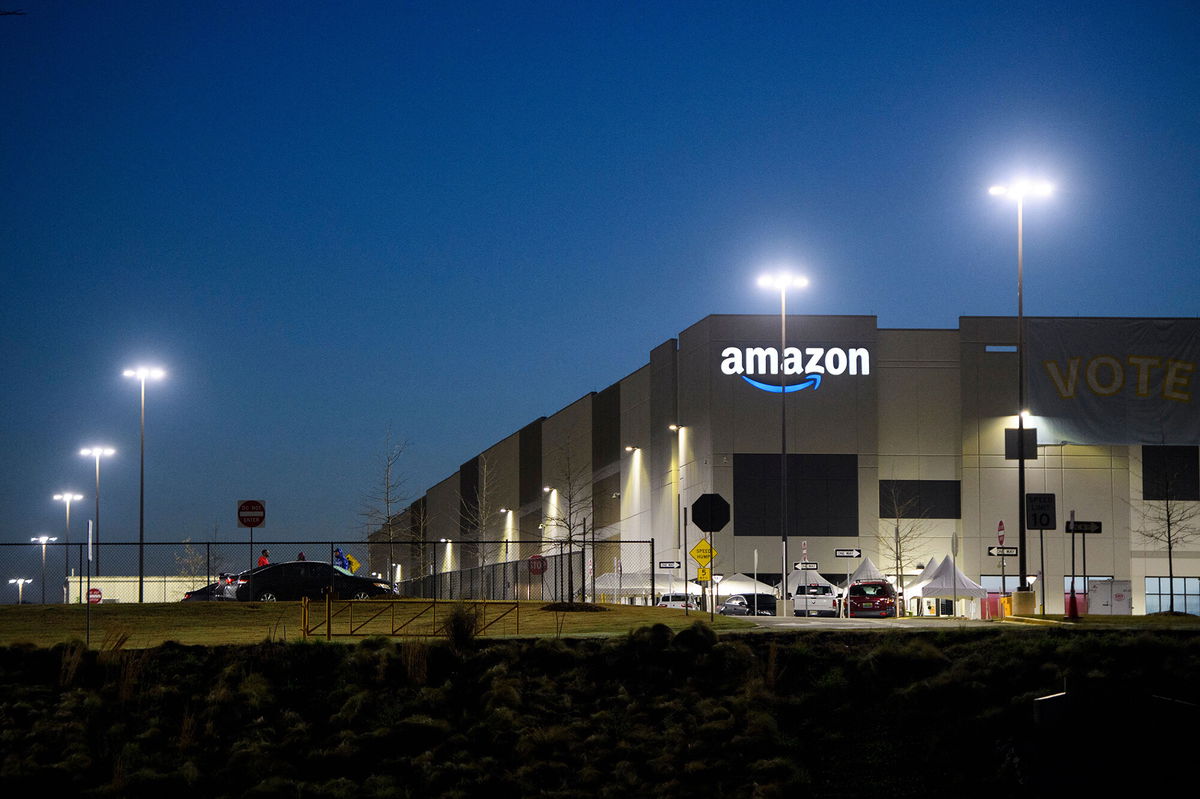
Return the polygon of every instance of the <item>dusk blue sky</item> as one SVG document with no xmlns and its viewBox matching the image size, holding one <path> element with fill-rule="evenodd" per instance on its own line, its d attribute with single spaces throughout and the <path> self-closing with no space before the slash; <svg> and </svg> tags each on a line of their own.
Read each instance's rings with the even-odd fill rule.
<svg viewBox="0 0 1200 799">
<path fill-rule="evenodd" d="M 379 479 L 387 434 L 412 442 L 401 465 L 413 498 L 501 437 L 642 366 L 652 348 L 710 313 L 777 313 L 777 298 L 754 284 L 764 266 L 789 262 L 812 282 L 789 302 L 795 313 L 877 315 L 881 327 L 956 327 L 959 316 L 1016 313 L 1016 209 L 986 190 L 1021 173 L 1054 181 L 1056 196 L 1026 206 L 1026 314 L 1196 316 L 1200 291 L 1200 9 L 1195 3 L 521 2 L 3 2 L 25 15 L 0 17 L 0 253 L 3 269 L 0 542 L 62 531 L 62 506 L 50 496 L 68 487 L 86 495 L 74 519 L 90 517 L 94 473 L 79 448 L 101 441 L 119 450 L 102 468 L 104 539 L 137 540 L 138 387 L 120 371 L 141 362 L 164 366 L 169 379 L 147 388 L 146 529 L 149 540 L 238 540 L 236 500 L 264 499 L 269 517 L 261 538 L 361 538 L 361 499 Z"/>
</svg>

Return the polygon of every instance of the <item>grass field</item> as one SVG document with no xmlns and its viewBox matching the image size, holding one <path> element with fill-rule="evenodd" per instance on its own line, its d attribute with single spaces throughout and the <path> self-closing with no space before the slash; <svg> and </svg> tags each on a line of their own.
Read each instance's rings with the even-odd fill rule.
<svg viewBox="0 0 1200 799">
<path fill-rule="evenodd" d="M 100 604 L 91 607 L 90 644 L 97 649 L 119 641 L 124 648 L 148 648 L 170 640 L 185 644 L 249 644 L 266 640 L 291 641 L 302 639 L 302 610 L 299 602 L 261 603 L 207 603 Z M 542 610 L 543 602 L 520 602 L 516 614 L 510 613 L 488 630 L 489 635 L 517 636 L 589 636 L 623 634 L 632 629 L 661 622 L 677 631 L 702 618 L 717 631 L 753 628 L 748 620 L 719 616 L 710 622 L 708 614 L 661 608 L 607 604 L 605 612 L 559 613 Z M 81 605 L 0 605 L 0 645 L 29 644 L 45 647 L 72 640 L 84 640 L 87 633 L 86 608 Z M 343 610 L 334 620 L 335 640 L 352 642 L 359 639 L 339 636 L 349 630 L 351 612 L 357 625 L 372 612 L 386 606 L 387 611 L 359 631 L 360 636 L 384 633 L 424 609 L 422 618 L 403 629 L 412 630 L 424 621 L 426 632 L 443 620 L 456 603 L 447 601 L 430 610 L 429 603 L 359 602 L 348 612 L 345 603 L 334 603 Z M 313 602 L 309 628 L 323 621 L 324 606 Z M 494 603 L 488 610 L 490 619 L 515 603 Z M 316 635 L 324 638 L 324 627 Z"/>
</svg>

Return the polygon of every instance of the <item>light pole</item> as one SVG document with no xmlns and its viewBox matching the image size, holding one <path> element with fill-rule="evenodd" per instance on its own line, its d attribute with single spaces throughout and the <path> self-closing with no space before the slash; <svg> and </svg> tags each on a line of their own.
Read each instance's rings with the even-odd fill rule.
<svg viewBox="0 0 1200 799">
<path fill-rule="evenodd" d="M 85 448 L 80 451 L 81 456 L 95 457 L 95 507 L 94 528 L 95 550 L 95 575 L 100 576 L 100 457 L 112 456 L 116 450 L 110 447 L 93 446 L 89 448 Z"/>
<path fill-rule="evenodd" d="M 69 568 L 70 552 L 69 545 L 70 541 L 69 537 L 70 527 L 70 509 L 72 501 L 84 499 L 82 495 L 71 492 L 63 492 L 58 494 L 53 495 L 53 499 L 59 501 L 64 501 L 66 508 L 66 522 L 64 540 L 64 603 L 69 603 Z"/>
<path fill-rule="evenodd" d="M 165 370 L 155 367 L 139 367 L 124 370 L 123 375 L 128 378 L 136 378 L 140 384 L 140 467 L 139 494 L 139 546 L 138 550 L 139 572 L 139 603 L 144 602 L 144 490 L 145 418 L 145 388 L 147 379 L 160 380 L 165 376 Z"/>
<path fill-rule="evenodd" d="M 23 586 L 26 584 L 32 583 L 32 580 L 27 578 L 13 578 L 8 580 L 8 584 L 16 584 L 18 591 L 18 604 L 23 604 Z"/>
<path fill-rule="evenodd" d="M 52 542 L 57 540 L 57 538 L 44 535 L 31 538 L 31 542 L 41 544 L 41 550 L 42 569 L 41 584 L 41 604 L 45 604 L 45 590 L 46 550 L 47 543 Z"/>
<path fill-rule="evenodd" d="M 781 465 L 780 470 L 781 487 L 780 492 L 781 536 L 781 605 L 779 615 L 791 617 L 791 608 L 787 596 L 787 580 L 790 570 L 788 566 L 787 455 L 786 397 L 787 393 L 786 320 L 786 297 L 788 288 L 802 288 L 808 285 L 808 278 L 801 276 L 795 276 L 785 272 L 781 272 L 774 275 L 761 275 L 757 281 L 760 287 L 778 290 L 780 297 L 780 312 L 781 334 L 778 360 L 781 383 L 778 389 L 780 396 Z"/>
<path fill-rule="evenodd" d="M 1025 453 L 1024 430 L 1025 398 L 1025 378 L 1024 367 L 1025 357 L 1023 311 L 1023 206 L 1025 196 L 1046 197 L 1053 193 L 1053 185 L 1045 181 L 1036 182 L 1020 179 L 1009 185 L 995 185 L 989 188 L 989 195 L 1008 197 L 1016 201 L 1017 209 L 1017 304 L 1018 404 L 1017 408 L 1018 506 L 1019 585 L 1023 591 L 1027 589 L 1025 486 Z"/>
</svg>

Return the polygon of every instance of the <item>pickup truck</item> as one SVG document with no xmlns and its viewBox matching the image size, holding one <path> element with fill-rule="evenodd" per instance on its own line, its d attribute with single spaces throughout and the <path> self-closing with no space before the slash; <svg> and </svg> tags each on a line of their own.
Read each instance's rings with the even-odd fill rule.
<svg viewBox="0 0 1200 799">
<path fill-rule="evenodd" d="M 828 616 L 835 617 L 839 615 L 839 602 L 831 585 L 825 584 L 800 585 L 793 596 L 793 607 L 795 616 Z"/>
</svg>

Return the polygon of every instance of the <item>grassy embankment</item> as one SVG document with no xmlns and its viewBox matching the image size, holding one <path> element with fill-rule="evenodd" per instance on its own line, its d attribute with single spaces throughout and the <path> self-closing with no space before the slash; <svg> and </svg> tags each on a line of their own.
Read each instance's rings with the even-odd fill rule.
<svg viewBox="0 0 1200 799">
<path fill-rule="evenodd" d="M 198 603 L 101 604 L 91 607 L 91 643 L 95 648 L 120 637 L 125 648 L 152 648 L 170 640 L 189 645 L 249 644 L 265 641 L 301 641 L 301 603 Z M 697 619 L 710 620 L 707 613 L 622 605 L 604 605 L 606 612 L 558 613 L 542 610 L 544 602 L 519 602 L 519 631 L 517 615 L 510 614 L 488 631 L 488 636 L 559 636 L 570 637 L 623 634 L 640 626 L 663 623 L 675 630 L 683 629 Z M 87 610 L 82 605 L 0 605 L 0 646 L 30 643 L 41 647 L 85 639 Z M 427 629 L 443 621 L 456 602 L 439 602 L 436 612 L 427 612 L 421 619 Z M 752 623 L 744 619 L 716 616 L 711 626 L 718 631 L 750 628 Z M 365 634 L 386 634 L 394 620 L 389 610 L 361 631 Z M 397 625 L 426 607 L 428 603 L 395 603 Z M 360 621 L 369 611 L 387 603 L 371 602 L 354 607 Z M 320 603 L 312 603 L 310 625 L 322 619 L 324 610 Z M 334 623 L 335 634 L 349 630 L 345 612 Z M 495 603 L 493 616 L 512 603 Z M 334 637 L 351 643 L 357 639 Z"/>
<path fill-rule="evenodd" d="M 899 633 L 902 623 L 874 632 L 770 633 L 720 638 L 701 625 L 677 632 L 659 624 L 606 638 L 472 641 L 469 636 L 436 643 L 369 638 L 354 645 L 265 643 L 243 646 L 165 646 L 131 651 L 112 646 L 0 647 L 0 786 L 14 795 L 146 797 L 178 796 L 333 797 L 680 797 L 754 798 L 885 794 L 890 797 L 1057 795 L 1098 792 L 1132 773 L 1150 785 L 1179 786 L 1191 778 L 1190 736 L 1163 732 L 1193 729 L 1200 695 L 1200 634 L 1186 631 L 987 627 Z M 1038 698 L 1066 690 L 1066 701 L 1051 703 L 1038 723 Z M 233 606 L 213 613 L 256 613 L 256 606 Z"/>
</svg>

